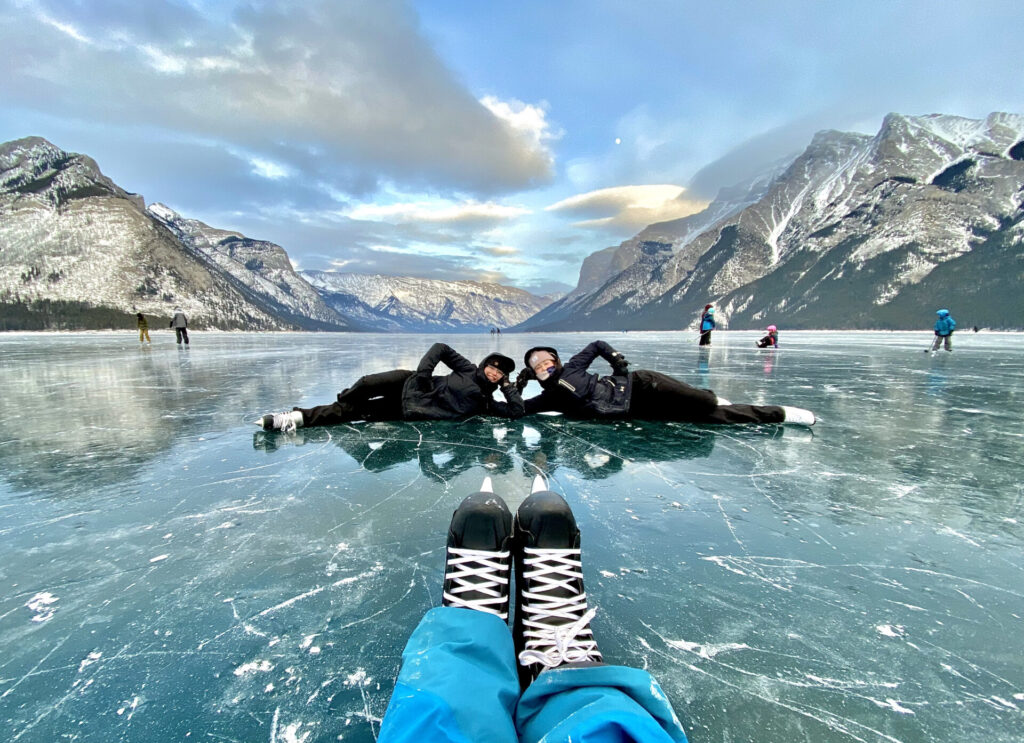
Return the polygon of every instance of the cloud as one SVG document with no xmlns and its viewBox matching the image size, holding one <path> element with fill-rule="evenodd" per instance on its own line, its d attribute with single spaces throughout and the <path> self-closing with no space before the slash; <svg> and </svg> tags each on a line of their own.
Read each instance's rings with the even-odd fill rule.
<svg viewBox="0 0 1024 743">
<path fill-rule="evenodd" d="M 590 217 L 581 221 L 575 222 L 573 226 L 619 230 L 626 229 L 637 230 L 657 222 L 681 218 L 702 211 L 709 204 L 706 200 L 689 198 L 684 188 L 672 185 L 636 185 L 605 188 L 573 196 L 546 207 L 547 211 L 568 214 L 575 217 Z"/>
<path fill-rule="evenodd" d="M 394 182 L 413 189 L 450 190 L 483 195 L 522 189 L 552 178 L 552 155 L 545 145 L 551 135 L 541 106 L 488 99 L 485 105 L 469 92 L 441 60 L 420 31 L 414 10 L 406 0 L 349 3 L 315 0 L 300 4 L 272 2 L 202 10 L 169 0 L 146 0 L 145 11 L 127 2 L 74 3 L 40 0 L 8 6 L 0 33 L 0 44 L 5 50 L 5 74 L 0 77 L 0 91 L 9 105 L 44 112 L 69 111 L 95 125 L 151 126 L 245 150 L 305 176 L 323 180 L 348 193 L 369 183 Z"/>
<path fill-rule="evenodd" d="M 347 216 L 353 219 L 388 222 L 398 224 L 418 223 L 478 224 L 498 223 L 529 214 L 530 209 L 502 205 L 491 202 L 484 203 L 472 202 L 455 203 L 446 201 L 422 202 L 383 204 L 364 204 L 356 206 L 349 211 Z"/>
<path fill-rule="evenodd" d="M 510 246 L 493 246 L 491 247 L 482 247 L 478 248 L 479 251 L 495 257 L 503 257 L 521 254 L 520 249 Z"/>
</svg>

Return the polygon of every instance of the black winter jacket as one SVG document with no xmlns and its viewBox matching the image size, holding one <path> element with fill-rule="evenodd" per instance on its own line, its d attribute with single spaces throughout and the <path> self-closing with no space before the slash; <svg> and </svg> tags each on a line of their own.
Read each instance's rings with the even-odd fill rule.
<svg viewBox="0 0 1024 743">
<path fill-rule="evenodd" d="M 454 420 L 478 414 L 489 414 L 506 417 L 520 417 L 523 413 L 523 402 L 518 390 L 506 380 L 501 390 L 507 402 L 503 403 L 493 400 L 492 395 L 497 386 L 487 380 L 482 370 L 444 343 L 435 343 L 423 357 L 414 373 L 404 384 L 402 396 L 403 418 L 410 420 L 424 420 L 431 419 Z M 433 376 L 434 369 L 442 361 L 453 371 L 450 375 Z"/>
<path fill-rule="evenodd" d="M 619 417 L 628 415 L 633 383 L 629 374 L 601 376 L 587 371 L 597 356 L 601 356 L 615 368 L 620 358 L 615 350 L 604 341 L 594 341 L 570 359 L 562 368 L 540 383 L 543 389 L 541 394 L 525 401 L 526 414 L 548 411 L 558 411 L 576 418 Z"/>
</svg>

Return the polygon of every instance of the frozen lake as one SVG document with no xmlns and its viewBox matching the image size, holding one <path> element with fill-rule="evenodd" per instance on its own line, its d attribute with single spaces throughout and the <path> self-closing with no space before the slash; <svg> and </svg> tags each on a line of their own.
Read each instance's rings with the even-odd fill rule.
<svg viewBox="0 0 1024 743">
<path fill-rule="evenodd" d="M 479 418 L 460 423 L 384 423 L 301 430 L 295 437 L 262 434 L 249 421 L 259 414 L 325 402 L 363 373 L 413 365 L 435 338 L 423 336 L 193 333 L 192 349 L 178 350 L 164 331 L 143 349 L 132 334 L 0 335 L 0 649 L 0 741 L 369 741 L 375 739 L 408 634 L 426 609 L 439 604 L 445 533 L 453 508 L 488 475 L 514 512 L 538 471 L 573 505 L 582 529 L 584 568 L 597 639 L 607 661 L 649 668 L 666 689 L 692 741 L 1021 741 L 1024 728 L 1024 426 L 1024 335 L 956 333 L 954 354 L 924 355 L 932 335 L 921 333 L 782 333 L 780 351 L 755 350 L 753 332 L 718 332 L 709 355 L 699 355 L 694 332 L 443 337 L 473 361 L 496 349 L 518 360 L 531 345 L 555 345 L 567 355 L 601 336 L 639 367 L 667 372 L 736 402 L 787 404 L 813 409 L 821 420 L 812 430 L 794 427 L 708 427 L 669 423 L 580 423 L 543 415 L 514 422 Z"/>
</svg>

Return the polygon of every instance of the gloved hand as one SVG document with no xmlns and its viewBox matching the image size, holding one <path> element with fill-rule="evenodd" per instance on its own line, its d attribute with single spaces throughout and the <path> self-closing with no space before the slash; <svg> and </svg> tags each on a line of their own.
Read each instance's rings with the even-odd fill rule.
<svg viewBox="0 0 1024 743">
<path fill-rule="evenodd" d="M 530 380 L 536 379 L 536 376 L 532 369 L 528 368 L 523 368 L 518 374 L 515 383 L 516 389 L 521 393 L 525 388 Z"/>
<path fill-rule="evenodd" d="M 630 362 L 619 352 L 615 352 L 612 356 L 611 367 L 612 365 L 613 374 L 617 376 L 622 376 L 628 374 L 628 367 Z"/>
</svg>

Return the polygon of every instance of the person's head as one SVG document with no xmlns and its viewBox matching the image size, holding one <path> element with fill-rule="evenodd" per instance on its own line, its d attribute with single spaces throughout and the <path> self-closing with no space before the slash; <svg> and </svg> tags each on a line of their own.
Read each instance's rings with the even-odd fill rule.
<svg viewBox="0 0 1024 743">
<path fill-rule="evenodd" d="M 713 315 L 715 311 L 713 306 L 709 306 L 706 310 L 706 314 Z"/>
<path fill-rule="evenodd" d="M 940 318 L 944 318 L 950 314 L 948 309 L 938 309 L 937 314 Z"/>
<path fill-rule="evenodd" d="M 503 378 L 511 374 L 515 368 L 515 362 L 509 357 L 496 353 L 492 353 L 485 357 L 479 366 L 488 382 L 495 384 L 499 384 Z"/>
<path fill-rule="evenodd" d="M 706 311 L 710 310 L 713 306 L 712 304 L 706 304 L 704 308 L 705 312 Z"/>
<path fill-rule="evenodd" d="M 534 347 L 527 351 L 524 357 L 524 362 L 535 374 L 540 381 L 546 380 L 549 376 L 561 368 L 561 363 L 556 349 L 549 347 Z"/>
<path fill-rule="evenodd" d="M 143 320 L 143 314 L 140 312 L 137 313 L 137 318 L 141 320 L 142 318 Z"/>
<path fill-rule="evenodd" d="M 769 325 L 768 327 L 767 325 L 767 329 L 768 333 L 777 332 L 777 326 L 775 325 Z"/>
</svg>

